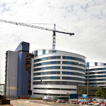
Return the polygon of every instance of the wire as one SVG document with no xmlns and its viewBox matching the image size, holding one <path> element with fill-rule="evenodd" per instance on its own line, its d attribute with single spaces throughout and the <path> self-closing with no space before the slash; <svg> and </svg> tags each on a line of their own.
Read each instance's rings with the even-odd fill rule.
<svg viewBox="0 0 106 106">
<path fill-rule="evenodd" d="M 37 24 L 48 25 L 55 25 L 51 23 L 27 23 L 30 24 Z"/>
</svg>

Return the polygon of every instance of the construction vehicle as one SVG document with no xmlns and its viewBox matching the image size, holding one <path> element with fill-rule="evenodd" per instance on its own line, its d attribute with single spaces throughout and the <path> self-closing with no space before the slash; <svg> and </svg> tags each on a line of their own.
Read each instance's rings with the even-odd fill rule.
<svg viewBox="0 0 106 106">
<path fill-rule="evenodd" d="M 75 34 L 73 33 L 61 31 L 56 30 L 56 25 L 54 23 L 54 29 L 51 29 L 43 27 L 32 25 L 24 23 L 11 21 L 5 20 L 0 19 L 0 22 L 8 23 L 16 25 L 24 26 L 27 27 L 40 29 L 50 31 L 54 32 L 53 33 L 53 38 L 52 49 L 55 49 L 56 41 L 56 33 L 58 33 L 67 34 L 71 36 Z"/>
</svg>

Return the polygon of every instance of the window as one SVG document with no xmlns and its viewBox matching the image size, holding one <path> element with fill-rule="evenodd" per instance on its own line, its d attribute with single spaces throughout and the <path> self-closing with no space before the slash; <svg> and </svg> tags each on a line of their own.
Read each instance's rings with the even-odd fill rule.
<svg viewBox="0 0 106 106">
<path fill-rule="evenodd" d="M 52 50 L 52 53 L 56 53 L 56 50 Z"/>
<path fill-rule="evenodd" d="M 62 77 L 62 79 L 69 80 L 75 80 L 84 81 L 86 80 L 82 78 L 70 77 Z"/>
<path fill-rule="evenodd" d="M 60 64 L 60 61 L 51 61 L 49 62 L 45 62 L 34 64 L 34 68 L 35 67 L 43 65 L 56 64 Z"/>
<path fill-rule="evenodd" d="M 99 63 L 95 62 L 95 66 L 99 65 L 97 64 Z"/>
<path fill-rule="evenodd" d="M 43 60 L 55 59 L 60 59 L 62 57 L 60 56 L 49 56 L 51 57 L 46 57 L 38 59 L 35 59 L 34 62 L 45 61 Z"/>
<path fill-rule="evenodd" d="M 40 80 L 43 79 L 41 80 L 52 79 L 60 79 L 60 77 L 58 76 L 50 76 L 46 77 L 34 77 L 34 80 Z"/>
<path fill-rule="evenodd" d="M 71 75 L 84 76 L 85 76 L 85 74 L 73 72 L 69 72 L 63 71 L 62 74 Z"/>
<path fill-rule="evenodd" d="M 56 77 L 54 76 L 52 76 L 51 79 L 56 79 Z"/>
<path fill-rule="evenodd" d="M 46 52 L 45 49 L 44 51 L 43 49 L 43 56 Z"/>
<path fill-rule="evenodd" d="M 38 56 L 38 51 L 35 51 L 35 57 Z"/>
<path fill-rule="evenodd" d="M 41 78 L 39 77 L 34 77 L 33 80 L 41 80 Z"/>
<path fill-rule="evenodd" d="M 94 69 L 89 69 L 89 71 L 93 71 L 96 70 L 94 71 L 99 70 L 104 70 L 104 68 L 92 68 Z"/>
<path fill-rule="evenodd" d="M 74 62 L 66 61 L 62 61 L 62 64 L 67 64 L 74 65 L 81 66 L 85 68 L 85 65 L 83 64 L 77 63 L 79 62 Z"/>
<path fill-rule="evenodd" d="M 45 67 L 39 68 L 35 68 L 34 71 L 44 70 L 53 69 L 60 69 L 60 66 L 51 66 L 49 67 Z"/>
<path fill-rule="evenodd" d="M 67 59 L 72 60 L 70 59 L 80 61 L 85 63 L 85 60 L 75 57 L 65 56 L 61 57 L 64 59 Z"/>
<path fill-rule="evenodd" d="M 40 59 L 43 61 L 47 59 L 45 58 Z"/>
<path fill-rule="evenodd" d="M 87 62 L 87 67 L 89 67 L 89 62 Z"/>
<path fill-rule="evenodd" d="M 62 69 L 75 70 L 79 71 L 83 71 L 84 73 L 85 70 L 81 68 L 74 67 L 62 66 Z"/>
<path fill-rule="evenodd" d="M 36 81 L 38 82 L 34 81 L 33 84 L 35 85 L 39 84 L 37 85 L 42 84 L 47 84 L 60 85 L 69 85 L 73 84 L 73 85 L 77 84 L 77 82 L 73 82 L 61 81 L 55 81 L 51 80 L 53 81 L 44 81 L 40 82 L 42 81 Z M 82 85 L 85 85 L 83 84 L 79 83 Z"/>
<path fill-rule="evenodd" d="M 45 67 L 42 67 L 41 70 L 45 70 Z"/>
<path fill-rule="evenodd" d="M 33 89 L 46 90 L 65 90 L 76 91 L 76 89 L 64 88 L 33 88 Z"/>
</svg>

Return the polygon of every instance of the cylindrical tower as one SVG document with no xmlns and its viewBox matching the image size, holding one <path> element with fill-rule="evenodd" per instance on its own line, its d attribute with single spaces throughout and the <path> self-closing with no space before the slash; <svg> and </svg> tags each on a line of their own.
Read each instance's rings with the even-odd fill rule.
<svg viewBox="0 0 106 106">
<path fill-rule="evenodd" d="M 86 75 L 88 79 L 87 81 L 89 82 L 89 86 L 95 86 L 102 87 L 106 87 L 106 63 L 96 62 L 88 62 L 87 65 L 88 68 L 86 72 Z"/>
<path fill-rule="evenodd" d="M 73 94 L 77 93 L 77 86 L 80 85 L 84 85 L 85 83 L 85 65 L 86 65 L 85 61 L 85 57 L 81 55 L 73 53 L 57 50 L 37 50 L 35 51 L 34 52 L 34 57 L 32 60 L 31 81 L 32 97 L 42 97 L 46 95 L 55 96 L 67 96 L 67 92 L 69 94 Z"/>
</svg>

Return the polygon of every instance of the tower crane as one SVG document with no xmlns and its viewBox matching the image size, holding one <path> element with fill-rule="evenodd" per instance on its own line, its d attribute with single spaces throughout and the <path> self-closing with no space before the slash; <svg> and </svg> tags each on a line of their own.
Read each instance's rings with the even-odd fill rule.
<svg viewBox="0 0 106 106">
<path fill-rule="evenodd" d="M 71 36 L 75 34 L 73 33 L 61 31 L 56 30 L 56 25 L 54 23 L 54 29 L 51 29 L 43 27 L 32 25 L 24 23 L 12 21 L 4 20 L 0 19 L 0 22 L 8 23 L 11 24 L 23 26 L 33 28 L 35 28 L 48 31 L 52 31 L 53 33 L 53 38 L 52 49 L 55 49 L 56 41 L 56 33 L 58 33 L 67 34 Z"/>
</svg>

